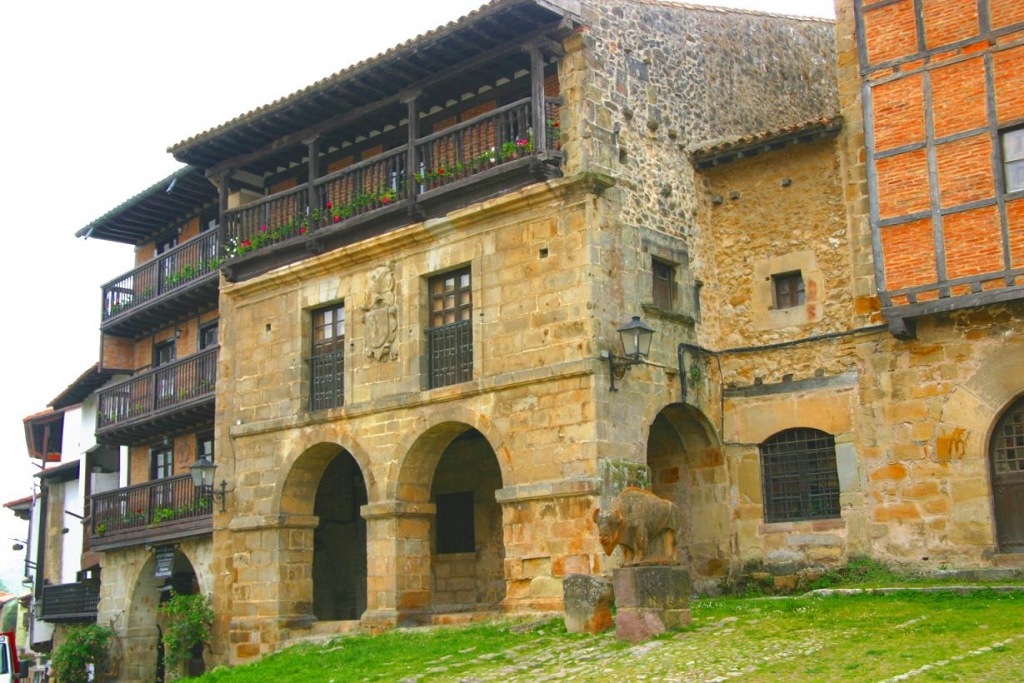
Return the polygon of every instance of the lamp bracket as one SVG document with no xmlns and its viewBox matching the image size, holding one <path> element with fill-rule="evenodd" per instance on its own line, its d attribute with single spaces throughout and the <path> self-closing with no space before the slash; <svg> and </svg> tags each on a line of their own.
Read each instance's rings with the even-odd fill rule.
<svg viewBox="0 0 1024 683">
<path fill-rule="evenodd" d="M 608 353 L 607 356 L 610 372 L 610 391 L 617 392 L 618 390 L 615 385 L 615 380 L 624 378 L 625 372 L 633 366 L 647 363 L 643 357 L 633 358 L 635 357 L 622 357 Z"/>
</svg>

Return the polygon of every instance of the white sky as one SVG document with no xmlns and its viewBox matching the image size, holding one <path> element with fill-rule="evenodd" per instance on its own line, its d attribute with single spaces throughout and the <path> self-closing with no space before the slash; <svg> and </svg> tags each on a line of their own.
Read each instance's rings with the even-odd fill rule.
<svg viewBox="0 0 1024 683">
<path fill-rule="evenodd" d="M 7 331 L 0 339 L 0 504 L 29 495 L 34 470 L 27 457 L 22 418 L 41 410 L 99 357 L 100 285 L 133 268 L 131 247 L 73 237 L 77 230 L 180 167 L 165 150 L 169 146 L 450 21 L 484 4 L 484 0 L 315 0 L 220 2 L 213 0 L 142 1 L 136 0 L 9 0 L 0 7 L 0 197 L 4 218 L 0 241 L 6 264 L 0 267 L 0 294 L 6 301 Z M 712 4 L 807 16 L 834 17 L 832 0 L 690 0 L 695 4 Z M 8 537 L 24 538 L 28 529 L 7 510 L 0 508 L 0 578 L 13 590 L 20 584 L 22 554 L 13 552 Z"/>
</svg>

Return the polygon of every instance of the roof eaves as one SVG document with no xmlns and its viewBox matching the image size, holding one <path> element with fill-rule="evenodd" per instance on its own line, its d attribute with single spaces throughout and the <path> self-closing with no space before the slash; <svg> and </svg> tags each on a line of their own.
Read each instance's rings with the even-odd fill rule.
<svg viewBox="0 0 1024 683">
<path fill-rule="evenodd" d="M 371 67 L 382 63 L 405 51 L 420 49 L 427 43 L 437 39 L 456 29 L 472 23 L 503 7 L 532 2 L 534 0 L 492 0 L 482 6 L 455 20 L 412 38 L 373 57 L 368 58 L 317 81 L 306 87 L 236 117 L 224 123 L 197 134 L 168 147 L 167 151 L 176 157 L 189 151 L 191 147 L 223 134 L 260 118 L 284 109 L 304 97 L 355 76 Z M 556 3 L 545 2 L 544 5 L 549 7 Z"/>
<path fill-rule="evenodd" d="M 159 193 L 166 193 L 170 191 L 176 182 L 192 173 L 200 173 L 199 169 L 186 165 L 180 169 L 115 207 L 79 230 L 75 233 L 76 237 L 88 238 L 97 227 L 118 217 L 125 212 L 140 205 L 150 198 Z"/>
<path fill-rule="evenodd" d="M 707 168 L 782 147 L 791 142 L 807 142 L 820 137 L 837 134 L 843 125 L 843 117 L 836 115 L 781 127 L 777 129 L 744 135 L 729 139 L 702 143 L 690 148 L 690 154 L 694 164 L 701 168 Z"/>
<path fill-rule="evenodd" d="M 66 408 L 79 403 L 96 389 L 104 384 L 117 373 L 112 370 L 101 370 L 98 363 L 94 363 L 48 404 L 55 409 Z"/>
</svg>

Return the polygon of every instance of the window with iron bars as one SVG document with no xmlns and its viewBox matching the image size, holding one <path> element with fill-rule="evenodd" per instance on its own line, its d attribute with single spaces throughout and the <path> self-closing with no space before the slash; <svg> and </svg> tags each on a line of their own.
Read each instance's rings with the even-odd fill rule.
<svg viewBox="0 0 1024 683">
<path fill-rule="evenodd" d="M 310 363 L 310 411 L 316 411 L 343 406 L 344 386 L 344 363 L 345 313 L 343 304 L 338 304 L 312 311 L 312 336 Z"/>
<path fill-rule="evenodd" d="M 839 488 L 834 437 L 822 431 L 806 428 L 796 428 L 782 431 L 766 440 L 760 447 L 760 453 L 765 521 L 769 523 L 835 518 L 840 517 Z"/>
<path fill-rule="evenodd" d="M 430 310 L 430 325 L 427 331 L 429 388 L 437 388 L 470 381 L 473 375 L 472 301 L 470 268 L 467 267 L 430 278 L 429 282 Z"/>
</svg>

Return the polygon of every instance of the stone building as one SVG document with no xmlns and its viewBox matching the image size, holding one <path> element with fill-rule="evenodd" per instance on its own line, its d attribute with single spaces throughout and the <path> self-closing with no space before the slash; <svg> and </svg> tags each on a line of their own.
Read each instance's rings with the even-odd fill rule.
<svg viewBox="0 0 1024 683">
<path fill-rule="evenodd" d="M 222 223 L 230 252 L 221 285 L 216 436 L 218 460 L 228 483 L 226 514 L 214 514 L 212 590 L 223 654 L 233 663 L 260 656 L 295 636 L 339 628 L 357 618 L 365 629 L 429 622 L 444 615 L 559 609 L 562 577 L 575 572 L 602 573 L 612 566 L 598 545 L 589 516 L 605 491 L 602 474 L 620 462 L 653 466 L 657 491 L 671 485 L 690 522 L 681 551 L 703 583 L 721 581 L 736 563 L 732 470 L 720 434 L 722 393 L 712 385 L 683 394 L 678 344 L 701 342 L 702 315 L 714 319 L 700 289 L 714 265 L 700 250 L 712 240 L 703 221 L 702 179 L 690 158 L 694 146 L 832 116 L 837 110 L 832 23 L 656 2 L 566 3 L 498 0 L 451 24 L 170 148 L 177 159 L 201 169 L 220 186 Z M 647 363 L 622 366 L 617 330 L 636 315 L 655 332 Z M 826 140 L 807 153 L 834 166 L 834 124 L 822 124 Z M 841 200 L 829 206 L 843 227 Z"/>
<path fill-rule="evenodd" d="M 123 680 L 142 680 L 157 663 L 159 565 L 214 600 L 215 660 L 246 662 L 308 633 L 468 619 L 491 613 L 560 609 L 562 576 L 606 572 L 620 560 L 600 551 L 589 513 L 612 495 L 613 472 L 644 479 L 684 510 L 679 554 L 699 590 L 712 590 L 755 569 L 785 584 L 859 554 L 923 568 L 986 569 L 1019 562 L 1021 509 L 1014 485 L 1021 454 L 1020 252 L 1021 99 L 1005 82 L 1020 69 L 1021 11 L 986 0 L 952 24 L 940 1 L 917 17 L 911 0 L 869 4 L 840 0 L 832 22 L 642 0 L 495 0 L 463 18 L 171 147 L 186 168 L 82 231 L 137 245 L 138 269 L 104 287 L 103 367 L 128 370 L 153 397 L 140 402 L 128 385 L 101 398 L 99 440 L 124 447 L 122 488 L 162 501 L 153 455 L 172 445 L 173 473 L 215 450 L 221 489 L 176 489 L 172 519 L 151 520 L 100 532 L 94 501 L 91 534 L 104 547 L 100 619 L 119 618 L 136 658 Z M 617 337 L 633 318 L 654 337 L 646 357 L 625 359 Z M 173 339 L 195 363 L 163 384 L 156 352 Z M 172 179 L 184 203 L 161 204 Z"/>
</svg>

